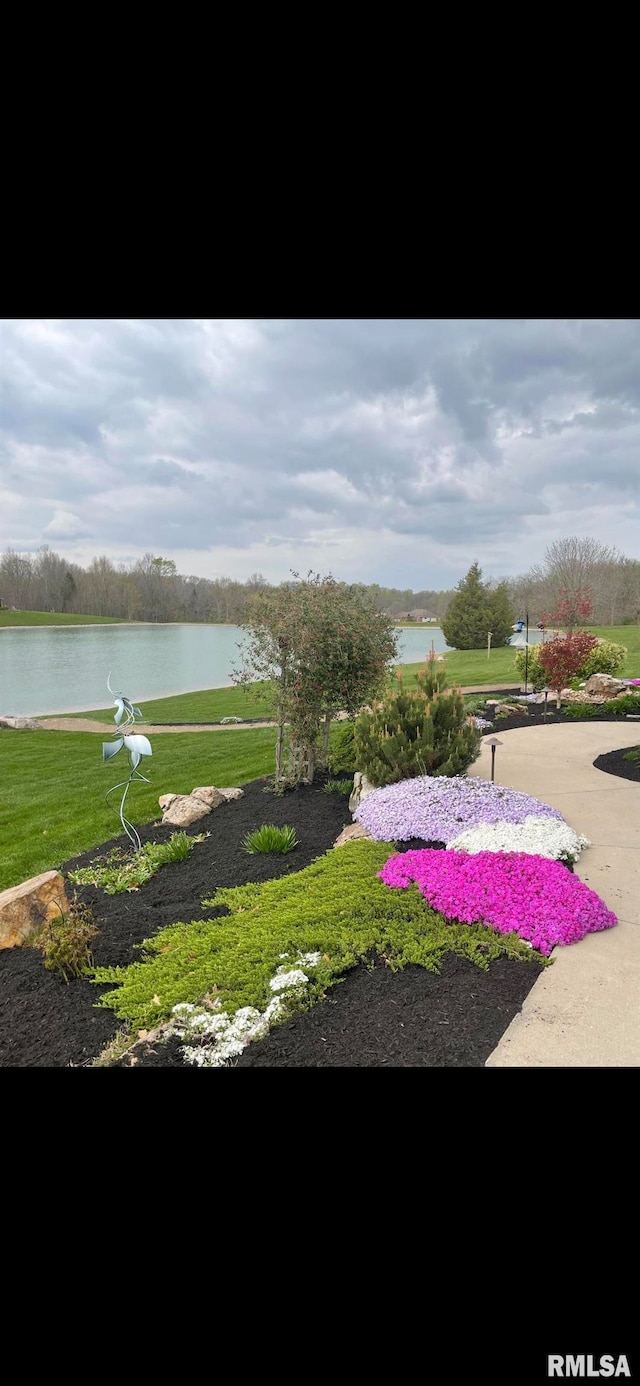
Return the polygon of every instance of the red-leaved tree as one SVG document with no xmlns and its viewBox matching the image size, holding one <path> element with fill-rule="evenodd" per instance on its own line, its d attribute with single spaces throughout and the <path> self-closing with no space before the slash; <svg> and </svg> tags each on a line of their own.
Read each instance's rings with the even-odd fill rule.
<svg viewBox="0 0 640 1386">
<path fill-rule="evenodd" d="M 584 631 L 575 631 L 563 637 L 556 637 L 540 647 L 539 660 L 549 684 L 556 694 L 557 707 L 560 707 L 560 692 L 578 672 L 598 641 L 594 636 Z"/>
<path fill-rule="evenodd" d="M 590 587 L 560 588 L 555 606 L 551 612 L 542 613 L 541 622 L 545 627 L 557 626 L 571 634 L 576 626 L 587 622 L 593 613 L 593 604 L 591 590 Z"/>
</svg>

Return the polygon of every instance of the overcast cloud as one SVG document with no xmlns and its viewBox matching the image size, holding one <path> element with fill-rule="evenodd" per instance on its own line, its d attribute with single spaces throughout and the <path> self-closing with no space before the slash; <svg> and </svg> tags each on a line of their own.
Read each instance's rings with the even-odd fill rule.
<svg viewBox="0 0 640 1386">
<path fill-rule="evenodd" d="M 541 558 L 549 540 L 567 534 L 589 535 L 640 558 L 640 324 L 634 320 L 31 320 L 3 320 L 0 329 L 0 547 L 32 552 L 44 543 L 84 566 L 99 553 L 127 562 L 149 551 L 174 559 L 182 573 L 245 579 L 257 570 L 274 582 L 311 567 L 341 578 L 416 589 L 450 587 L 477 556 L 487 577 L 519 573 Z"/>
</svg>

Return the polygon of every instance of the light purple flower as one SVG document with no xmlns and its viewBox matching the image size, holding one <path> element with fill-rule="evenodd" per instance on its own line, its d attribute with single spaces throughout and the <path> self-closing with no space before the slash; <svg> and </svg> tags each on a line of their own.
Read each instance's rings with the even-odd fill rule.
<svg viewBox="0 0 640 1386">
<path fill-rule="evenodd" d="M 373 791 L 361 802 L 353 817 L 362 824 L 375 841 L 404 841 L 415 837 L 430 841 L 441 841 L 446 844 L 458 837 L 465 829 L 498 822 L 521 823 L 530 815 L 564 820 L 562 814 L 557 810 L 524 793 L 472 776 L 463 775 L 455 777 L 422 776 L 405 780 Z"/>
</svg>

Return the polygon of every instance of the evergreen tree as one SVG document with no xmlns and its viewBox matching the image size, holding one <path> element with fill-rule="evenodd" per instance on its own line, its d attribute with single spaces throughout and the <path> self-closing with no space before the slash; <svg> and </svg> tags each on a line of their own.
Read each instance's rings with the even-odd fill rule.
<svg viewBox="0 0 640 1386">
<path fill-rule="evenodd" d="M 486 646 L 488 633 L 495 631 L 492 623 L 494 615 L 489 588 L 482 580 L 482 572 L 476 560 L 472 565 L 465 577 L 459 583 L 441 626 L 447 644 L 459 650 L 480 649 Z"/>
<path fill-rule="evenodd" d="M 452 776 L 464 773 L 477 756 L 481 739 L 480 733 L 469 719 L 462 695 L 458 690 L 447 690 L 443 687 L 441 673 L 428 668 L 418 674 L 418 691 L 404 691 L 400 677 L 398 690 L 388 695 L 368 713 L 363 713 L 356 722 L 354 740 L 357 764 L 374 786 L 378 787 L 421 775 L 441 775 Z"/>
</svg>

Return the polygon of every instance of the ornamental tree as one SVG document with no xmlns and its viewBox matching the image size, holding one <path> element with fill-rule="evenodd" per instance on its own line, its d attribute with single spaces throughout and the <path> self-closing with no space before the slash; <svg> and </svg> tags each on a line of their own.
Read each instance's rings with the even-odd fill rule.
<svg viewBox="0 0 640 1386">
<path fill-rule="evenodd" d="M 587 632 L 575 631 L 563 637 L 557 637 L 549 641 L 539 648 L 539 662 L 551 687 L 555 690 L 557 707 L 560 708 L 560 692 L 578 673 L 597 643 L 596 638 Z"/>
<path fill-rule="evenodd" d="M 234 682 L 244 684 L 266 679 L 277 720 L 275 787 L 312 781 L 316 767 L 326 764 L 331 717 L 340 709 L 354 716 L 362 705 L 373 700 L 385 687 L 388 663 L 397 652 L 393 621 L 377 609 L 363 587 L 336 582 L 330 574 L 324 577 L 310 572 L 305 580 L 293 573 L 294 580 L 255 595 L 248 600 L 244 623 L 250 639 L 242 667 L 233 671 Z"/>
<path fill-rule="evenodd" d="M 591 589 L 586 587 L 560 588 L 557 597 L 553 610 L 541 614 L 541 623 L 545 626 L 557 626 L 571 634 L 575 627 L 586 623 L 593 614 L 593 605 Z"/>
</svg>

